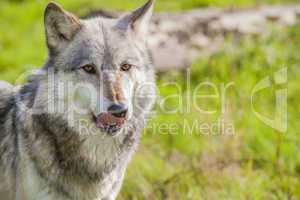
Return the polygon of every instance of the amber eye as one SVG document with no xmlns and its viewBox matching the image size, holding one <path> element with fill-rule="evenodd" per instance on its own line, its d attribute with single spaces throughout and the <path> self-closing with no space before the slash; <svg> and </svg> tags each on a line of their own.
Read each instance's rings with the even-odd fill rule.
<svg viewBox="0 0 300 200">
<path fill-rule="evenodd" d="M 87 65 L 85 65 L 81 67 L 84 71 L 90 74 L 95 74 L 96 72 L 96 70 L 94 66 L 89 64 Z"/>
<path fill-rule="evenodd" d="M 131 69 L 132 65 L 127 63 L 125 63 L 121 65 L 121 70 L 124 71 L 129 71 Z"/>
</svg>

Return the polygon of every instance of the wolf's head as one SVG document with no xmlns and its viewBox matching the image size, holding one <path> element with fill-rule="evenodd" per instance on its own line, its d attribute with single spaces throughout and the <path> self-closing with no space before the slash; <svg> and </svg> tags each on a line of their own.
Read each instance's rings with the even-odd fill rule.
<svg viewBox="0 0 300 200">
<path fill-rule="evenodd" d="M 154 71 L 147 46 L 147 38 L 149 27 L 149 23 L 153 8 L 153 0 L 150 0 L 142 7 L 117 19 L 108 19 L 99 17 L 83 20 L 66 11 L 60 6 L 54 3 L 48 4 L 45 13 L 45 21 L 46 39 L 49 52 L 49 58 L 47 63 L 44 68 L 48 73 L 48 104 L 55 113 L 60 112 L 66 115 L 75 114 L 75 119 L 68 116 L 69 123 L 78 123 L 79 120 L 86 120 L 87 124 L 96 127 L 102 132 L 110 134 L 118 133 L 130 120 L 139 118 L 145 113 L 149 112 L 152 107 L 155 93 L 154 82 Z"/>
</svg>

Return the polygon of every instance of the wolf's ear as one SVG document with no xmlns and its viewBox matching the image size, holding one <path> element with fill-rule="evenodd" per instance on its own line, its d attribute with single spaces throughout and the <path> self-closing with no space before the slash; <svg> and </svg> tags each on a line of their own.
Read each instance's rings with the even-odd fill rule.
<svg viewBox="0 0 300 200">
<path fill-rule="evenodd" d="M 148 33 L 150 24 L 150 22 L 153 12 L 154 4 L 155 0 L 149 0 L 145 5 L 138 9 L 122 17 L 118 20 L 117 25 L 118 28 L 132 31 L 142 37 L 145 38 Z"/>
<path fill-rule="evenodd" d="M 78 18 L 64 10 L 60 5 L 51 2 L 47 6 L 45 10 L 44 21 L 45 23 L 46 39 L 50 54 L 54 54 L 59 52 L 61 50 L 66 47 L 66 46 L 72 39 L 76 33 L 77 33 L 81 26 L 80 21 Z"/>
</svg>

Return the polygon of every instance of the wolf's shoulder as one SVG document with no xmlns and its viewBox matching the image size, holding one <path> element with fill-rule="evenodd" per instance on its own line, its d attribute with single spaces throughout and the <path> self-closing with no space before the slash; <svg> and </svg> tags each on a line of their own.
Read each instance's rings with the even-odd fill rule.
<svg viewBox="0 0 300 200">
<path fill-rule="evenodd" d="M 9 83 L 5 81 L 1 81 L 0 79 L 0 92 L 10 90 L 14 89 L 13 88 L 13 86 Z"/>
<path fill-rule="evenodd" d="M 0 81 L 0 112 L 1 114 L 1 110 L 6 110 L 6 109 L 9 105 L 12 98 L 14 94 L 14 87 L 10 84 L 9 83 L 4 81 Z"/>
<path fill-rule="evenodd" d="M 9 83 L 5 81 L 0 81 L 0 102 L 4 100 L 8 97 L 12 95 L 14 87 Z"/>
</svg>

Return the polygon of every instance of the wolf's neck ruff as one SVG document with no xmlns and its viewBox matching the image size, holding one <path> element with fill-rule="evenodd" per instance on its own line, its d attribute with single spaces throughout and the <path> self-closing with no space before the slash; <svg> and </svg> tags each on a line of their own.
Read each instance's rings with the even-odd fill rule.
<svg viewBox="0 0 300 200">
<path fill-rule="evenodd" d="M 89 185 L 100 185 L 106 177 L 106 175 L 117 169 L 121 165 L 125 166 L 128 161 L 130 155 L 134 149 L 133 143 L 135 145 L 139 139 L 139 135 L 127 135 L 121 140 L 109 138 L 116 141 L 110 144 L 111 151 L 114 151 L 111 156 L 106 158 L 104 163 L 97 163 L 97 157 L 106 155 L 101 155 L 101 151 L 97 152 L 97 149 L 101 149 L 101 146 L 90 146 L 88 147 L 84 145 L 87 139 L 81 139 L 75 131 L 70 128 L 64 120 L 47 115 L 39 115 L 33 116 L 32 123 L 34 132 L 24 129 L 24 142 L 32 145 L 28 149 L 31 160 L 39 176 L 46 182 L 52 186 L 56 186 L 51 190 L 55 190 L 63 196 L 75 198 L 73 196 L 73 192 L 76 188 L 85 187 Z M 76 184 L 71 188 L 74 181 Z M 83 191 L 89 188 L 82 188 Z"/>
</svg>

